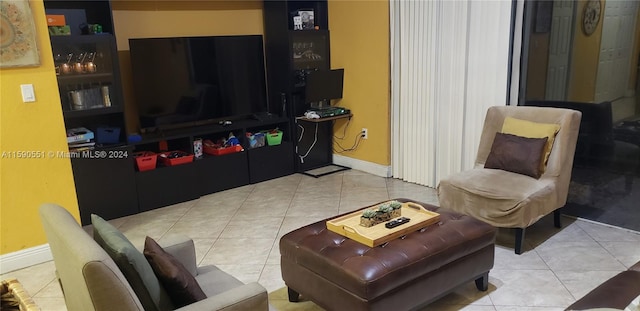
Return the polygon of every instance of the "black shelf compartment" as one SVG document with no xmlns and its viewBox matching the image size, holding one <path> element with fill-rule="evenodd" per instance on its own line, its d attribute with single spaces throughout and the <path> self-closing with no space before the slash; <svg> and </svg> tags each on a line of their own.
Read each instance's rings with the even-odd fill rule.
<svg viewBox="0 0 640 311">
<path fill-rule="evenodd" d="M 294 164 L 293 160 L 294 151 L 292 142 L 283 140 L 280 145 L 276 145 L 272 146 L 266 145 L 262 147 L 247 150 L 249 164 L 250 182 L 252 183 L 256 183 L 288 175 L 294 173 Z"/>
<path fill-rule="evenodd" d="M 114 114 L 123 112 L 122 107 L 116 106 L 110 106 L 112 107 L 107 107 L 91 108 L 79 110 L 63 110 L 63 114 L 65 118 L 70 118 L 87 117 L 108 114 Z"/>
<path fill-rule="evenodd" d="M 112 79 L 111 74 L 118 68 L 114 68 L 112 56 L 116 53 L 116 48 L 115 38 L 112 34 L 101 34 L 74 36 L 50 36 L 55 64 L 69 62 L 72 66 L 77 57 L 81 53 L 85 53 L 96 52 L 94 61 L 96 65 L 96 73 L 77 73 L 73 71 L 67 74 L 61 72 L 58 76 L 59 83 L 69 79 L 85 77 L 88 78 L 95 78 L 100 77 L 100 74 L 108 74 L 103 77 Z M 73 54 L 71 59 L 67 61 L 67 56 L 71 53 Z"/>
<path fill-rule="evenodd" d="M 202 193 L 199 175 L 198 166 L 193 163 L 188 163 L 179 165 L 160 168 L 142 172 L 135 172 L 135 182 L 137 186 L 137 190 L 139 211 L 142 212 L 199 198 Z M 129 166 L 129 170 L 134 173 L 133 166 Z"/>
<path fill-rule="evenodd" d="M 86 83 L 92 84 L 101 83 L 104 81 L 113 81 L 113 73 L 84 73 L 81 74 L 57 75 L 57 79 L 59 84 L 69 85 L 70 84 L 88 84 Z"/>
<path fill-rule="evenodd" d="M 329 57 L 330 53 L 329 38 L 329 30 L 301 31 L 289 31 L 290 40 L 290 53 L 294 71 L 295 70 L 312 70 L 328 68 L 330 61 Z"/>
<path fill-rule="evenodd" d="M 97 35 L 73 36 L 52 36 L 51 41 L 61 101 L 64 113 L 74 111 L 70 116 L 86 116 L 82 113 L 75 114 L 75 111 L 93 110 L 86 115 L 101 113 L 111 113 L 111 109 L 95 110 L 99 108 L 111 108 L 118 107 L 122 112 L 122 95 L 120 83 L 119 68 L 117 64 L 117 55 L 115 37 L 110 34 L 95 34 Z M 86 65 L 91 60 L 96 71 L 77 73 L 74 69 L 82 64 Z M 74 109 L 72 96 L 73 92 L 83 103 L 82 109 Z M 102 87 L 108 87 L 108 100 L 104 95 Z M 67 71 L 63 68 L 67 66 Z"/>
<path fill-rule="evenodd" d="M 294 29 L 293 20 L 293 16 L 298 14 L 295 13 L 300 10 L 314 10 L 314 22 L 317 27 L 324 30 L 328 29 L 328 8 L 326 0 L 322 0 L 318 1 L 315 1 L 283 1 L 286 7 L 284 10 L 288 13 L 287 18 L 288 24 L 288 29 L 292 30 Z M 312 31 L 310 30 L 299 30 L 302 31 Z"/>
<path fill-rule="evenodd" d="M 107 220 L 118 218 L 138 213 L 138 207 L 137 190 L 134 173 L 132 169 L 133 161 L 131 150 L 127 145 L 122 147 L 104 148 L 99 150 L 117 151 L 117 157 L 94 158 L 86 157 L 70 158 L 73 171 L 77 197 L 80 208 L 80 214 L 82 225 L 86 225 L 91 223 L 90 217 L 92 213 L 98 215 Z M 122 156 L 125 151 L 127 156 Z"/>
<path fill-rule="evenodd" d="M 274 117 L 267 120 L 260 121 L 251 119 L 232 120 L 232 124 L 228 125 L 221 125 L 215 122 L 209 124 L 170 129 L 159 129 L 155 131 L 142 134 L 142 140 L 133 144 L 137 145 L 146 144 L 163 140 L 168 140 L 186 137 L 201 137 L 216 134 L 233 132 L 236 137 L 241 138 L 239 135 L 244 133 L 244 129 L 256 127 L 265 127 L 288 122 L 290 119 L 283 117 Z"/>
<path fill-rule="evenodd" d="M 70 16 L 65 18 L 72 29 L 72 36 L 75 34 L 80 33 L 79 23 L 99 24 L 102 25 L 103 33 L 114 33 L 113 21 L 111 14 L 111 6 L 110 1 L 106 0 L 44 0 L 46 14 L 64 14 Z M 87 20 L 80 20 L 71 16 L 76 15 L 71 10 L 81 10 Z"/>
<path fill-rule="evenodd" d="M 201 194 L 205 195 L 249 184 L 249 168 L 247 164 L 247 152 L 244 151 L 217 156 L 204 154 L 203 158 L 195 160 L 193 164 L 200 174 L 200 180 Z"/>
<path fill-rule="evenodd" d="M 100 127 L 115 127 L 120 128 L 120 135 L 117 144 L 127 144 L 126 135 L 125 124 L 120 111 L 117 111 L 121 108 L 110 107 L 114 109 L 109 109 L 110 113 L 99 113 L 99 110 L 104 112 L 103 109 L 99 109 L 83 110 L 64 112 L 65 120 L 65 127 L 68 129 L 80 127 L 84 127 L 94 132 L 94 135 L 97 135 L 97 129 Z M 95 112 L 91 110 L 96 110 Z"/>
</svg>

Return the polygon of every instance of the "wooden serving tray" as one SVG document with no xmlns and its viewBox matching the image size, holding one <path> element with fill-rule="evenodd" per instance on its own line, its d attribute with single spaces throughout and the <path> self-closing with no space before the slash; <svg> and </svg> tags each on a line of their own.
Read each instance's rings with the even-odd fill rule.
<svg viewBox="0 0 640 311">
<path fill-rule="evenodd" d="M 391 229 L 385 227 L 386 222 L 378 224 L 368 228 L 360 225 L 360 218 L 364 210 L 373 208 L 373 206 L 367 207 L 346 215 L 326 221 L 326 225 L 329 230 L 361 243 L 370 247 L 375 247 L 394 239 L 425 227 L 439 221 L 440 214 L 425 209 L 422 205 L 412 202 L 402 202 L 401 213 L 402 217 L 406 217 L 411 218 L 409 222 Z M 377 206 L 385 202 L 374 205 Z"/>
</svg>

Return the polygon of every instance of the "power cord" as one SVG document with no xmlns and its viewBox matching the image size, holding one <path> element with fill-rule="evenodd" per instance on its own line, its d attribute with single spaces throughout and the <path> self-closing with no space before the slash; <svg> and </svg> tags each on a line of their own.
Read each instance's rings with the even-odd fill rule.
<svg viewBox="0 0 640 311">
<path fill-rule="evenodd" d="M 296 153 L 300 159 L 301 163 L 304 163 L 304 158 L 306 158 L 315 145 L 317 141 L 318 131 L 318 124 L 316 121 L 315 126 L 314 140 L 313 142 L 307 151 L 304 155 L 300 155 L 298 152 L 298 146 L 296 146 Z M 299 124 L 297 124 L 302 130 L 300 137 L 297 142 L 301 141 L 304 134 L 304 127 Z"/>
<path fill-rule="evenodd" d="M 334 138 L 341 140 L 345 140 L 344 139 L 346 136 L 346 131 L 350 123 L 351 119 L 352 118 L 348 118 L 347 124 L 345 126 L 343 130 L 343 133 L 342 137 L 338 137 L 335 135 L 334 134 Z"/>
<path fill-rule="evenodd" d="M 337 150 L 334 148 L 333 147 L 333 152 L 337 153 L 341 153 L 351 151 L 355 151 L 358 147 L 363 138 L 362 133 L 358 133 L 358 134 L 355 139 L 354 144 L 349 148 L 345 148 L 341 146 L 339 142 L 336 141 L 335 144 L 342 150 Z"/>
</svg>

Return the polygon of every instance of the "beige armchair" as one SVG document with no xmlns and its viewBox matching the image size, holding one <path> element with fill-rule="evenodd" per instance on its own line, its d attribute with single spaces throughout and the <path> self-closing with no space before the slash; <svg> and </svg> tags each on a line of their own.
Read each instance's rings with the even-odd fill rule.
<svg viewBox="0 0 640 311">
<path fill-rule="evenodd" d="M 141 301 L 136 295 L 131 286 L 112 258 L 85 232 L 67 210 L 55 204 L 44 204 L 39 208 L 41 219 L 53 256 L 58 276 L 64 295 L 67 309 L 71 311 L 110 310 L 145 310 Z M 181 308 L 178 310 L 268 310 L 268 301 L 266 289 L 257 283 L 244 284 L 214 266 L 196 267 L 194 243 L 191 239 L 178 237 L 167 243 L 163 243 L 162 248 L 180 261 L 195 277 L 207 298 Z"/>
<path fill-rule="evenodd" d="M 581 113 L 574 110 L 554 108 L 510 106 L 489 107 L 485 120 L 474 169 L 453 174 L 441 180 L 437 188 L 440 205 L 474 217 L 497 227 L 516 229 L 515 253 L 521 255 L 525 229 L 547 214 L 554 212 L 554 226 L 560 227 L 560 214 L 558 209 L 566 204 L 574 156 L 581 117 Z M 484 167 L 497 132 L 500 132 L 506 116 L 538 123 L 559 124 L 560 128 L 555 138 L 544 173 L 538 179 L 528 176 L 498 169 L 488 169 Z"/>
</svg>

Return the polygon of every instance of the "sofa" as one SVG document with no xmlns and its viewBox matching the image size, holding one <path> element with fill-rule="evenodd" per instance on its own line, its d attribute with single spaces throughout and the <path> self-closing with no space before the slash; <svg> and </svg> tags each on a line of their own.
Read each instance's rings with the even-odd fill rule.
<svg viewBox="0 0 640 311">
<path fill-rule="evenodd" d="M 156 303 L 159 307 L 145 305 L 145 300 L 135 288 L 140 285 L 132 281 L 129 274 L 125 274 L 107 252 L 84 230 L 67 210 L 55 204 L 43 204 L 39 210 L 42 224 L 53 255 L 56 271 L 64 296 L 67 309 L 71 311 L 112 310 L 117 306 L 117 310 L 217 310 L 269 310 L 267 290 L 258 283 L 245 284 L 212 265 L 197 267 L 193 240 L 185 237 L 175 236 L 161 242 L 160 246 L 182 264 L 194 277 L 204 293 L 206 298 L 180 308 L 171 307 L 170 303 Z M 159 297 L 161 292 L 166 291 L 161 288 L 148 289 L 152 296 Z"/>
<path fill-rule="evenodd" d="M 609 279 L 594 289 L 586 295 L 568 307 L 566 310 L 585 310 L 599 308 L 607 308 L 623 310 L 640 296 L 640 261 L 626 270 Z"/>
</svg>

